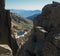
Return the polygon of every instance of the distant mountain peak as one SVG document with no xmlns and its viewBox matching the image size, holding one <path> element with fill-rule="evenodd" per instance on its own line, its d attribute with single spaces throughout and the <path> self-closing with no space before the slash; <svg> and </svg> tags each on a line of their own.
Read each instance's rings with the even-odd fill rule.
<svg viewBox="0 0 60 56">
<path fill-rule="evenodd" d="M 16 13 L 25 18 L 31 16 L 35 14 L 38 14 L 42 12 L 39 10 L 25 10 L 21 9 L 23 10 L 11 9 L 10 11 L 14 13 Z"/>
</svg>

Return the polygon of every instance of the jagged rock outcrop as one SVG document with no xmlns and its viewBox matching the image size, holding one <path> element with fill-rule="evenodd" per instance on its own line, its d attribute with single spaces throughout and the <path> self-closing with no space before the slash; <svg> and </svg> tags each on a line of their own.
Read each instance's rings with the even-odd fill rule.
<svg viewBox="0 0 60 56">
<path fill-rule="evenodd" d="M 41 46 L 44 46 L 41 48 L 42 49 L 41 52 L 42 52 L 42 56 L 60 56 L 60 53 L 59 53 L 60 52 L 60 27 L 59 24 L 60 24 L 60 3 L 57 3 L 57 2 L 53 2 L 53 4 L 49 4 L 45 6 L 42 11 L 42 14 L 36 17 L 35 23 L 36 24 L 35 27 L 34 27 L 36 31 L 36 35 L 38 39 L 40 38 L 40 41 L 42 41 L 42 42 L 39 42 L 43 44 L 40 44 Z M 41 28 L 36 28 L 38 25 L 39 27 L 43 27 L 44 30 L 48 31 L 45 33 L 43 32 L 43 35 L 42 36 L 40 35 L 41 32 L 39 34 L 39 31 L 41 30 Z M 40 48 L 36 48 L 36 50 L 39 50 L 35 52 L 38 52 L 40 50 Z M 36 22 L 38 22 L 36 23 Z M 39 36 L 40 36 L 40 37 Z M 41 39 L 42 38 L 42 39 Z M 43 41 L 42 40 L 43 40 Z"/>
<path fill-rule="evenodd" d="M 11 31 L 10 27 L 11 29 L 11 24 L 10 11 L 9 10 L 5 10 L 5 0 L 0 0 L 0 56 L 11 56 L 15 55 L 17 51 L 18 47 L 16 41 L 16 40 L 11 37 Z M 10 55 L 5 55 L 8 54 Z M 12 50 L 9 50 L 10 49 Z M 12 52 L 12 55 L 11 54 Z"/>
<path fill-rule="evenodd" d="M 19 51 L 18 54 L 18 56 L 60 56 L 60 3 L 54 2 L 51 4 L 49 4 L 45 6 L 42 10 L 42 13 L 35 18 L 34 23 L 34 30 L 28 41 L 26 43 Z"/>
</svg>

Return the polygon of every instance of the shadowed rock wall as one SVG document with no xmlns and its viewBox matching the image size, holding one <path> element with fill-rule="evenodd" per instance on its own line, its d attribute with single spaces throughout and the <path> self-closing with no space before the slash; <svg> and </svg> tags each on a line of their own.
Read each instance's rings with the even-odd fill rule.
<svg viewBox="0 0 60 56">
<path fill-rule="evenodd" d="M 14 55 L 15 56 L 16 53 L 18 48 L 16 41 L 16 40 L 11 37 L 11 32 L 10 27 L 11 29 L 11 24 L 10 11 L 9 10 L 5 10 L 5 0 L 0 0 L 0 51 L 3 51 L 1 52 L 0 52 L 0 56 L 10 56 Z"/>
<path fill-rule="evenodd" d="M 34 23 L 34 28 L 32 34 L 29 39 L 26 43 L 19 51 L 18 56 L 60 56 L 60 3 L 54 2 L 51 4 L 49 4 L 43 7 L 45 8 L 42 9 L 42 13 L 35 18 Z"/>
</svg>

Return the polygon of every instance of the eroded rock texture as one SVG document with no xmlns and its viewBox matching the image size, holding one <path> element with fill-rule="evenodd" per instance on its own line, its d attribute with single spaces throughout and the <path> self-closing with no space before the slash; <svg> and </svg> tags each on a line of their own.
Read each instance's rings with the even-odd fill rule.
<svg viewBox="0 0 60 56">
<path fill-rule="evenodd" d="M 42 13 L 35 18 L 34 23 L 34 30 L 28 41 L 26 43 L 19 51 L 17 55 L 18 56 L 60 56 L 60 3 L 54 2 L 51 4 L 46 5 L 42 10 Z"/>
</svg>

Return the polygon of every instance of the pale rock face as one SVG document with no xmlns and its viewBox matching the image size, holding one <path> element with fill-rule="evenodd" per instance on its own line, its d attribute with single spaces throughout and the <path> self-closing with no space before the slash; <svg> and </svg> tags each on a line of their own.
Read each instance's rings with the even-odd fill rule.
<svg viewBox="0 0 60 56">
<path fill-rule="evenodd" d="M 7 45 L 5 44 L 0 44 L 0 56 L 13 56 L 11 48 Z"/>
</svg>

